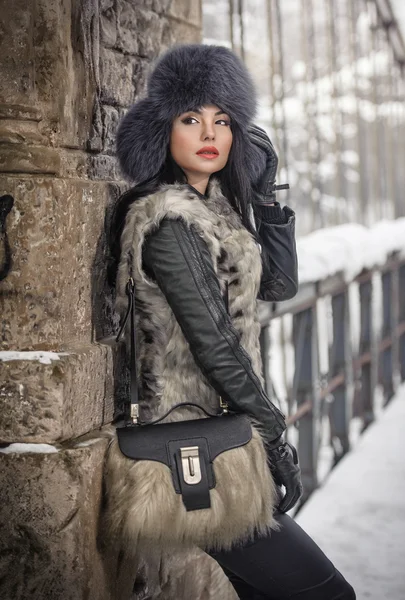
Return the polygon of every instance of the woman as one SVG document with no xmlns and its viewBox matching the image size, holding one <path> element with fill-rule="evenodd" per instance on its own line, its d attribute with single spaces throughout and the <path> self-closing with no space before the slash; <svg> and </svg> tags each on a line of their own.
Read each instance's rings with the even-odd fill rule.
<svg viewBox="0 0 405 600">
<path fill-rule="evenodd" d="M 275 512 L 279 530 L 223 552 L 210 552 L 225 571 L 240 598 L 320 600 L 354 599 L 354 591 L 310 538 L 285 513 L 298 502 L 302 489 L 295 449 L 283 441 L 285 418 L 268 398 L 263 387 L 256 300 L 277 301 L 293 297 L 297 289 L 297 267 L 294 234 L 294 212 L 275 203 L 274 185 L 277 157 L 265 133 L 250 124 L 255 112 L 255 93 L 250 76 L 238 58 L 224 47 L 188 45 L 171 49 L 158 62 L 148 81 L 148 97 L 136 103 L 121 123 L 116 144 L 123 173 L 140 183 L 121 198 L 116 208 L 111 232 L 112 250 L 119 262 L 116 282 L 118 310 L 123 314 L 127 305 L 125 286 L 130 273 L 135 277 L 140 344 L 142 407 L 144 421 L 160 416 L 180 400 L 198 394 L 199 402 L 212 411 L 220 394 L 234 411 L 246 413 L 259 425 L 266 445 L 269 464 L 280 493 Z M 200 417 L 192 412 L 181 414 L 184 419 Z M 228 289 L 229 306 L 223 297 Z"/>
</svg>

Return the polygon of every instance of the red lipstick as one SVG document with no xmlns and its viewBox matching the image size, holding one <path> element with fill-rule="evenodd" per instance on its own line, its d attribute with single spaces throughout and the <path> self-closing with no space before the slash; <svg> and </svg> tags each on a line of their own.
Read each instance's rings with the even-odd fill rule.
<svg viewBox="0 0 405 600">
<path fill-rule="evenodd" d="M 219 156 L 219 153 L 217 149 L 213 146 L 208 146 L 201 148 L 196 154 L 204 158 L 209 159 L 213 159 Z"/>
</svg>

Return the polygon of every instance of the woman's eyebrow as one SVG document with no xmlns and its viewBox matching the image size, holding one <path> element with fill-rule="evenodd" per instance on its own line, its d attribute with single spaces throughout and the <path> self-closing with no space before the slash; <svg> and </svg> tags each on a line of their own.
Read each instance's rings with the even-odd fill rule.
<svg viewBox="0 0 405 600">
<path fill-rule="evenodd" d="M 185 112 L 195 112 L 193 113 L 201 114 L 202 112 L 200 108 L 194 108 L 196 109 L 192 109 L 188 111 Z M 223 114 L 228 114 L 222 110 L 220 110 L 216 112 L 215 115 L 216 116 Z"/>
</svg>

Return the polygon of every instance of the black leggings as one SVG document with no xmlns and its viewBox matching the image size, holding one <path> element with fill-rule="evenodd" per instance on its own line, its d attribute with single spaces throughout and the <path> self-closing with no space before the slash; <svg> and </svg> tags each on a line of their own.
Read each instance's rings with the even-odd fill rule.
<svg viewBox="0 0 405 600">
<path fill-rule="evenodd" d="M 281 526 L 280 530 L 267 537 L 259 538 L 242 547 L 222 552 L 210 552 L 211 556 L 218 562 L 228 577 L 241 600 L 284 600 L 288 599 L 305 600 L 355 600 L 356 596 L 354 590 L 315 543 L 291 517 L 277 512 L 276 517 Z"/>
</svg>

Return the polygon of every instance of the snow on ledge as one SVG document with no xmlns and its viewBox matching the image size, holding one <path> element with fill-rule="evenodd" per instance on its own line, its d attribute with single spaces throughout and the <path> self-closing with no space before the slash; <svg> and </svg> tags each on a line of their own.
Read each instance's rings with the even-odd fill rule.
<svg viewBox="0 0 405 600">
<path fill-rule="evenodd" d="M 339 272 L 343 273 L 346 282 L 350 281 L 365 268 L 370 269 L 384 264 L 391 253 L 397 251 L 405 256 L 405 217 L 391 221 L 387 220 L 381 221 L 369 228 L 359 224 L 351 223 L 315 231 L 297 240 L 297 248 L 299 271 L 299 283 L 303 284 L 320 281 Z"/>
<path fill-rule="evenodd" d="M 63 352 L 59 353 L 48 351 L 0 351 L 0 361 L 25 360 L 37 361 L 43 364 L 51 364 L 52 361 L 56 361 L 60 360 L 60 357 L 68 355 L 68 353 Z"/>
<path fill-rule="evenodd" d="M 57 453 L 58 449 L 54 446 L 49 444 L 37 443 L 38 444 L 30 443 L 12 443 L 4 448 L 0 448 L 0 453 L 8 454 L 15 453 Z"/>
</svg>

